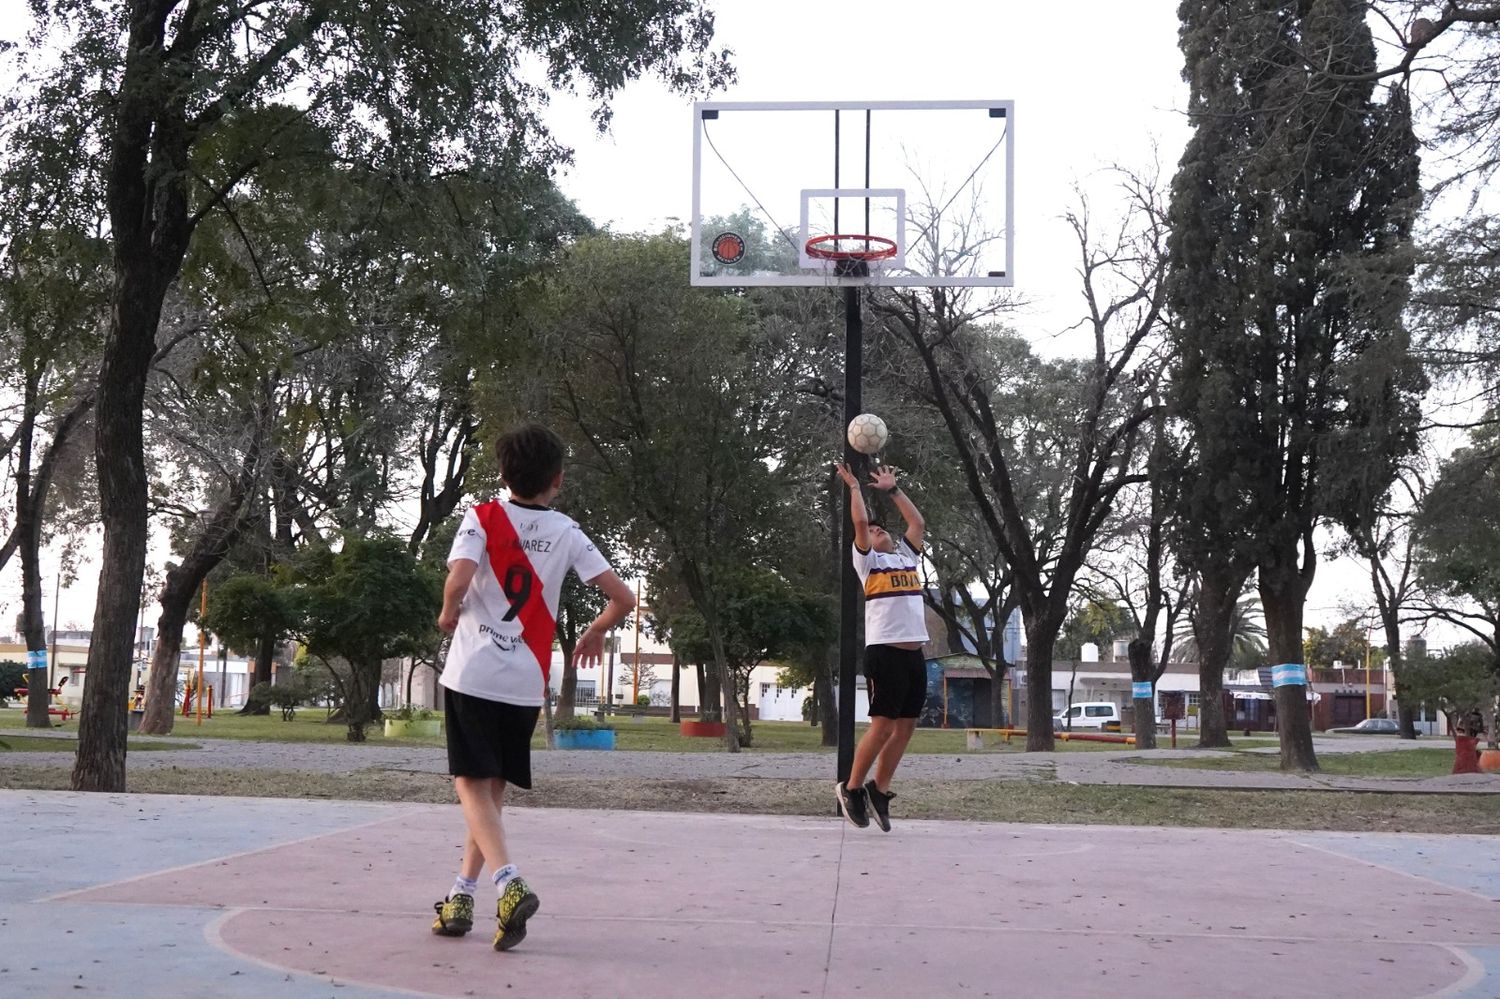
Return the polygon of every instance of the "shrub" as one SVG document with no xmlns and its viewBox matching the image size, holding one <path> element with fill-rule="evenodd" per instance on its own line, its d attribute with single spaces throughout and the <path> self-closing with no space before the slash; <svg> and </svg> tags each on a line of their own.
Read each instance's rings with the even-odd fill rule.
<svg viewBox="0 0 1500 999">
<path fill-rule="evenodd" d="M 256 712 L 269 708 L 272 704 L 273 696 L 272 692 L 273 688 L 269 682 L 263 681 L 252 686 L 247 696 L 247 706 Z"/>
<path fill-rule="evenodd" d="M 294 720 L 295 709 L 308 699 L 307 685 L 298 678 L 294 678 L 275 685 L 264 681 L 253 685 L 246 700 L 250 706 L 257 710 L 270 707 L 280 708 L 284 722 Z"/>
<path fill-rule="evenodd" d="M 0 660 L 0 698 L 11 698 L 16 688 L 28 686 L 28 672 L 25 663 L 13 660 Z"/>
<path fill-rule="evenodd" d="M 385 713 L 385 717 L 393 720 L 406 722 L 431 720 L 437 717 L 436 712 L 429 708 L 407 704 Z"/>
<path fill-rule="evenodd" d="M 600 720 L 589 714 L 576 714 L 569 718 L 559 718 L 554 721 L 553 727 L 555 731 L 579 731 L 612 730 L 614 726 L 608 720 Z"/>
<path fill-rule="evenodd" d="M 643 693 L 637 696 L 636 701 L 636 705 L 640 707 L 648 707 L 651 703 L 651 695 Z"/>
</svg>

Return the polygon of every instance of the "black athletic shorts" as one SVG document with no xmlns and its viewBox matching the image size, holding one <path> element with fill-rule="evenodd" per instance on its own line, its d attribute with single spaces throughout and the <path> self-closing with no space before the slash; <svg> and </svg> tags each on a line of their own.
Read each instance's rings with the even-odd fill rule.
<svg viewBox="0 0 1500 999">
<path fill-rule="evenodd" d="M 920 716 L 926 697 L 926 665 L 921 649 L 904 649 L 888 645 L 870 645 L 865 648 L 864 671 L 869 692 L 869 715 L 890 718 L 916 718 Z"/>
<path fill-rule="evenodd" d="M 449 771 L 451 775 L 478 778 L 498 778 L 523 789 L 531 789 L 530 744 L 541 709 L 536 706 L 520 706 L 463 694 L 452 690 L 445 690 L 445 716 Z"/>
</svg>

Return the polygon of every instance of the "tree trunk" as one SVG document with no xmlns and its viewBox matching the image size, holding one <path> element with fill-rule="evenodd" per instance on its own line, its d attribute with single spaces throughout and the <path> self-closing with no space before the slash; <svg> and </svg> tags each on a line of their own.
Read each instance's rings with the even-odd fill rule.
<svg viewBox="0 0 1500 999">
<path fill-rule="evenodd" d="M 124 793 L 126 785 L 127 702 L 135 626 L 140 604 L 148 534 L 147 485 L 143 446 L 143 403 L 146 375 L 153 353 L 161 299 L 140 275 L 131 276 L 122 264 L 116 268 L 128 274 L 117 282 L 115 317 L 106 343 L 99 384 L 96 424 L 96 463 L 103 529 L 102 557 L 78 739 L 78 750 L 70 784 L 74 790 Z"/>
<path fill-rule="evenodd" d="M 722 706 L 721 720 L 724 724 L 724 747 L 727 752 L 736 753 L 740 750 L 738 697 L 735 682 L 724 647 L 723 640 L 716 619 L 710 620 L 710 615 L 704 614 L 714 659 L 714 674 L 717 681 L 719 702 Z"/>
<path fill-rule="evenodd" d="M 547 749 L 551 750 L 556 748 L 554 721 L 551 692 L 547 689 L 544 693 L 543 715 L 544 733 L 544 741 Z"/>
<path fill-rule="evenodd" d="M 1388 710 L 1392 700 L 1393 688 L 1399 688 L 1400 676 L 1405 664 L 1401 638 L 1399 618 L 1396 613 L 1387 614 L 1383 600 L 1381 609 L 1387 649 L 1387 665 L 1392 681 L 1386 688 L 1385 697 Z M 1403 702 L 1398 702 L 1397 718 L 1400 738 L 1414 741 L 1417 737 L 1415 726 L 1415 712 Z"/>
<path fill-rule="evenodd" d="M 1201 576 L 1196 614 L 1193 619 L 1193 629 L 1198 648 L 1200 691 L 1198 748 L 1227 748 L 1231 746 L 1222 699 L 1224 673 L 1229 661 L 1235 606 L 1243 583 L 1226 574 L 1204 572 Z"/>
<path fill-rule="evenodd" d="M 372 663 L 350 661 L 350 678 L 348 692 L 344 705 L 345 721 L 348 727 L 347 741 L 357 743 L 366 741 L 366 726 L 373 718 L 369 710 L 372 691 L 377 695 L 382 663 L 378 660 Z"/>
<path fill-rule="evenodd" d="M 1135 745 L 1137 749 L 1156 749 L 1156 726 L 1154 696 L 1133 697 Z M 1133 683 L 1143 682 L 1152 683 L 1154 692 L 1154 672 L 1155 666 L 1152 655 L 1152 635 L 1138 635 L 1128 644 L 1128 655 Z"/>
<path fill-rule="evenodd" d="M 267 634 L 261 638 L 258 652 L 255 658 L 255 668 L 250 684 L 252 689 L 260 683 L 271 683 L 273 674 L 272 668 L 278 637 L 274 634 Z M 238 713 L 245 715 L 270 715 L 270 705 L 254 707 L 247 698 L 247 702 Z"/>
<path fill-rule="evenodd" d="M 183 630 L 195 587 L 185 585 L 179 568 L 174 568 L 169 574 L 161 596 L 162 612 L 158 620 L 158 634 L 147 679 L 144 709 L 139 728 L 141 734 L 164 735 L 172 733 L 177 707 L 176 694 Z"/>
<path fill-rule="evenodd" d="M 1057 625 L 1041 620 L 1040 616 L 1027 618 L 1026 674 L 1027 678 L 1027 727 L 1026 752 L 1052 751 L 1055 747 L 1052 725 L 1051 687 L 1052 681 L 1052 660 L 1057 631 Z"/>
<path fill-rule="evenodd" d="M 47 646 L 40 573 L 40 512 L 23 479 L 29 479 L 29 475 L 17 474 L 18 490 L 26 495 L 18 495 L 18 530 L 23 589 L 21 628 L 30 661 L 35 654 L 39 654 L 42 665 L 26 670 L 28 691 L 26 717 L 26 728 L 50 728 L 49 704 L 50 700 L 50 671 L 46 663 Z M 22 461 L 29 461 L 29 457 L 23 456 Z"/>
<path fill-rule="evenodd" d="M 681 723 L 681 710 L 680 697 L 682 664 L 677 653 L 673 652 L 671 681 L 670 688 L 670 720 L 673 725 Z"/>
<path fill-rule="evenodd" d="M 1279 564 L 1259 568 L 1259 589 L 1266 620 L 1270 664 L 1302 664 L 1305 671 L 1303 645 L 1303 614 L 1306 584 L 1294 565 Z M 1285 771 L 1315 772 L 1319 769 L 1312 741 L 1311 715 L 1307 684 L 1288 684 L 1274 687 L 1277 709 L 1281 767 Z"/>
<path fill-rule="evenodd" d="M 839 661 L 839 650 L 837 644 L 828 647 L 824 662 L 820 668 L 815 669 L 814 686 L 822 732 L 820 739 L 821 746 L 836 747 L 838 743 L 838 712 L 833 691 L 833 677 Z"/>
<path fill-rule="evenodd" d="M 134 630 L 140 603 L 148 534 L 148 490 L 143 441 L 144 394 L 165 294 L 180 266 L 193 229 L 187 213 L 188 141 L 183 88 L 169 85 L 165 68 L 165 23 L 171 9 L 160 5 L 131 17 L 123 67 L 111 117 L 105 198 L 112 228 L 114 285 L 111 318 L 103 349 L 96 401 L 96 466 L 103 533 L 101 565 L 72 784 L 73 790 L 122 792 L 126 790 L 127 701 Z"/>
<path fill-rule="evenodd" d="M 1001 728 L 1009 727 L 1010 722 L 1008 714 L 1007 697 L 1008 689 L 1007 678 L 1008 670 L 1012 668 L 1010 664 L 1002 663 L 991 669 L 990 705 L 991 711 L 990 718 L 992 727 Z"/>
<path fill-rule="evenodd" d="M 578 677 L 577 668 L 573 659 L 573 652 L 576 647 L 576 641 L 559 643 L 564 659 L 563 673 L 557 699 L 556 719 L 572 719 L 575 715 Z"/>
<path fill-rule="evenodd" d="M 696 677 L 698 696 L 698 714 L 699 720 L 707 720 L 717 697 L 716 685 L 708 673 L 705 663 L 699 661 L 694 664 Z"/>
</svg>

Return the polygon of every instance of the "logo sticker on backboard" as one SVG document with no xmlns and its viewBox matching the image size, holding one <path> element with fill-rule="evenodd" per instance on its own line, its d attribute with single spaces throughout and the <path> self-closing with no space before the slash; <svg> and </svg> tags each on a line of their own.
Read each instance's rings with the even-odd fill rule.
<svg viewBox="0 0 1500 999">
<path fill-rule="evenodd" d="M 730 265 L 739 263 L 745 256 L 746 246 L 744 239 L 736 233 L 728 231 L 718 234 L 714 239 L 712 245 L 712 252 L 715 259 L 722 264 Z"/>
</svg>

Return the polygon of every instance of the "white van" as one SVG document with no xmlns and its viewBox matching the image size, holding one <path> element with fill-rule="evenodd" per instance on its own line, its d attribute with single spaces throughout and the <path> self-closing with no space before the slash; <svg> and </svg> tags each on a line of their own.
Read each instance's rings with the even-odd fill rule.
<svg viewBox="0 0 1500 999">
<path fill-rule="evenodd" d="M 1102 731 L 1108 723 L 1120 724 L 1121 720 L 1118 706 L 1112 702 L 1077 702 L 1053 717 L 1053 726 L 1055 731 L 1098 729 Z"/>
</svg>

